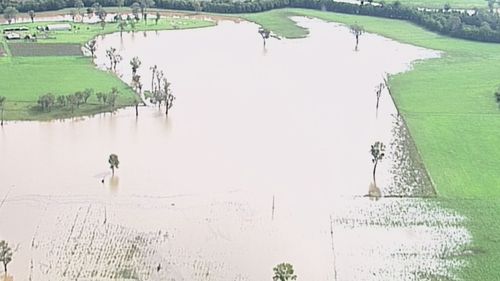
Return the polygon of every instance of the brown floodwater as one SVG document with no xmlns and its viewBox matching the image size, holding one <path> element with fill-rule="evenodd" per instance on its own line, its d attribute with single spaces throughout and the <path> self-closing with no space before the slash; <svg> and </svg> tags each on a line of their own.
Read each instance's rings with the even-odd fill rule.
<svg viewBox="0 0 500 281">
<path fill-rule="evenodd" d="M 5 239 L 17 249 L 8 271 L 16 280 L 103 280 L 119 278 L 145 280 L 271 280 L 273 266 L 282 262 L 292 262 L 300 280 L 423 280 L 452 275 L 462 265 L 453 257 L 470 238 L 462 223 L 464 218 L 443 208 L 435 200 L 382 198 L 374 201 L 364 197 L 371 182 L 370 144 L 379 139 L 388 145 L 388 157 L 378 167 L 377 182 L 383 194 L 409 193 L 407 174 L 419 179 L 418 167 L 404 167 L 414 172 L 398 172 L 401 161 L 393 152 L 409 144 L 397 133 L 397 112 L 387 91 L 383 92 L 377 114 L 375 86 L 383 81 L 384 74 L 408 70 L 415 60 L 438 57 L 436 52 L 398 43 L 376 35 L 363 34 L 358 52 L 354 52 L 354 39 L 345 26 L 297 17 L 298 23 L 311 29 L 309 38 L 293 40 L 270 39 L 265 50 L 255 24 L 221 21 L 215 28 L 107 35 L 99 39 L 96 65 L 106 69 L 105 49 L 116 47 L 124 59 L 117 69 L 125 83 L 131 80 L 130 58 L 137 56 L 143 61 L 139 73 L 147 90 L 151 77 L 150 67 L 156 64 L 166 74 L 177 98 L 168 118 L 154 106 L 140 107 L 138 119 L 134 109 L 124 109 L 112 114 L 48 122 L 10 122 L 0 130 L 0 239 Z M 107 162 L 109 153 L 117 153 L 121 165 L 112 178 Z"/>
</svg>

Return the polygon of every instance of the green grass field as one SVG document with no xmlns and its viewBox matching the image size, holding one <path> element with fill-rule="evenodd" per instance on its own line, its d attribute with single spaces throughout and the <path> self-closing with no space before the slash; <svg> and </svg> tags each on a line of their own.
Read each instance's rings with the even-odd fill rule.
<svg viewBox="0 0 500 281">
<path fill-rule="evenodd" d="M 462 258 L 469 263 L 460 274 L 463 280 L 499 280 L 500 272 L 498 265 L 500 258 L 500 182 L 498 167 L 500 156 L 500 110 L 492 95 L 500 83 L 500 45 L 454 39 L 435 34 L 407 22 L 379 18 L 349 15 L 298 9 L 286 9 L 257 14 L 244 15 L 243 17 L 267 27 L 277 34 L 285 37 L 294 38 L 306 36 L 308 31 L 293 24 L 287 17 L 295 15 L 302 15 L 347 24 L 357 23 L 363 25 L 366 30 L 406 43 L 441 51 L 444 53 L 442 58 L 416 63 L 412 71 L 394 76 L 390 79 L 396 104 L 405 118 L 426 166 L 436 186 L 439 197 L 449 207 L 468 217 L 468 226 L 474 238 L 471 253 Z"/>
<path fill-rule="evenodd" d="M 134 93 L 129 87 L 113 74 L 96 69 L 89 57 L 77 56 L 50 56 L 28 57 L 12 57 L 8 48 L 5 39 L 1 38 L 0 43 L 9 55 L 0 58 L 0 95 L 7 97 L 5 105 L 5 120 L 47 120 L 57 118 L 88 115 L 111 110 L 111 108 L 98 105 L 95 95 L 90 98 L 88 105 L 82 106 L 73 112 L 71 110 L 54 108 L 51 112 L 39 112 L 33 109 L 39 96 L 50 92 L 56 95 L 65 95 L 84 90 L 86 88 L 92 88 L 96 91 L 109 92 L 113 86 L 121 90 L 117 102 L 117 108 L 133 104 Z M 62 44 L 69 43 L 82 45 L 98 35 L 119 31 L 116 23 L 108 23 L 103 30 L 99 24 L 88 24 L 74 23 L 77 28 L 72 31 L 62 31 L 51 34 L 52 39 L 41 39 L 36 43 L 55 43 Z M 212 26 L 214 22 L 195 19 L 169 18 L 162 17 L 157 26 L 152 19 L 147 25 L 141 22 L 136 25 L 136 30 L 141 31 L 193 28 Z M 17 25 L 29 27 L 34 33 L 34 27 L 42 24 L 38 22 L 34 24 L 28 23 Z M 31 43 L 19 43 L 29 47 Z M 7 27 L 2 25 L 0 29 Z"/>
</svg>

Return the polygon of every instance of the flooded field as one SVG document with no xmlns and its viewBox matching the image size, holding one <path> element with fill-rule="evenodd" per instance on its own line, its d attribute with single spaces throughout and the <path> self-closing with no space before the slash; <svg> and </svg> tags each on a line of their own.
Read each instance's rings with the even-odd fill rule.
<svg viewBox="0 0 500 281">
<path fill-rule="evenodd" d="M 297 20 L 312 31 L 308 39 L 286 40 L 270 39 L 264 49 L 256 24 L 221 22 L 216 27 L 194 30 L 109 35 L 99 39 L 96 63 L 100 68 L 108 68 L 105 50 L 115 46 L 124 59 L 117 69 L 125 83 L 131 80 L 130 59 L 137 55 L 143 63 L 139 70 L 145 89 L 149 88 L 153 64 L 164 70 L 177 98 L 168 118 L 156 107 L 140 107 L 138 119 L 133 108 L 87 118 L 49 122 L 11 122 L 0 130 L 0 238 L 15 246 L 14 260 L 9 266 L 9 274 L 16 280 L 232 280 L 251 281 L 272 280 L 272 267 L 281 262 L 292 262 L 299 280 L 453 280 L 455 270 L 462 265 L 456 259 L 470 238 L 463 226 L 464 218 L 441 207 L 435 199 L 399 197 L 427 197 L 434 192 L 426 173 L 422 170 L 408 134 L 387 91 L 383 92 L 377 112 L 375 88 L 387 73 L 406 71 L 414 60 L 438 57 L 437 53 L 368 34 L 362 35 L 358 52 L 354 51 L 354 38 L 344 26 L 303 18 Z M 377 183 L 385 197 L 375 200 L 366 196 L 373 177 L 369 146 L 378 140 L 386 143 L 389 151 L 377 171 Z M 113 178 L 106 162 L 110 152 L 120 157 L 120 166 Z"/>
</svg>

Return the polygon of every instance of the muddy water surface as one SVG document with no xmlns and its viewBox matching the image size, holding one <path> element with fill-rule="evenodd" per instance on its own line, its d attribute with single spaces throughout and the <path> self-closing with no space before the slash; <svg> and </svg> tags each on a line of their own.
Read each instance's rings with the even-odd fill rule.
<svg viewBox="0 0 500 281">
<path fill-rule="evenodd" d="M 299 23 L 311 29 L 310 37 L 298 40 L 269 40 L 264 50 L 256 25 L 248 23 L 220 22 L 217 27 L 193 30 L 110 35 L 100 39 L 96 62 L 99 67 L 106 68 L 105 49 L 116 47 L 124 59 L 118 68 L 123 80 L 128 83 L 131 79 L 130 59 L 136 55 L 143 61 L 139 71 L 146 89 L 150 84 L 150 67 L 156 65 L 166 73 L 177 99 L 168 119 L 155 107 L 141 107 L 138 119 L 132 108 L 88 118 L 48 122 L 10 123 L 0 131 L 0 237 L 16 246 L 16 256 L 9 269 L 15 280 L 74 280 L 127 278 L 145 280 L 271 280 L 273 266 L 281 262 L 292 262 L 301 280 L 410 280 L 451 276 L 460 264 L 451 258 L 470 237 L 461 225 L 463 218 L 440 208 L 435 201 L 416 199 L 383 199 L 372 201 L 364 197 L 371 181 L 370 145 L 375 141 L 406 144 L 395 131 L 396 110 L 387 92 L 383 93 L 377 114 L 375 88 L 386 72 L 395 73 L 407 70 L 413 60 L 436 57 L 436 53 L 369 34 L 362 35 L 359 51 L 355 53 L 353 37 L 344 26 L 300 18 Z M 379 168 L 377 182 L 385 193 L 408 191 L 411 180 L 395 176 L 394 166 L 402 160 L 390 154 Z M 110 153 L 118 154 L 121 164 L 115 176 L 111 177 L 106 160 Z"/>
</svg>

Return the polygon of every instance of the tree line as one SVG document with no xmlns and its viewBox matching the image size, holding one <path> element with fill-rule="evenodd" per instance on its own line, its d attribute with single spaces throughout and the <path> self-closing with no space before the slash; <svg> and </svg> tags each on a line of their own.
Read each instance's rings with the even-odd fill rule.
<svg viewBox="0 0 500 281">
<path fill-rule="evenodd" d="M 63 108 L 69 108 L 73 114 L 75 108 L 79 108 L 82 104 L 87 104 L 88 100 L 94 92 L 94 90 L 89 88 L 82 91 L 78 91 L 72 94 L 55 96 L 55 95 L 51 93 L 47 93 L 40 96 L 37 101 L 37 105 L 36 109 L 43 112 L 50 112 L 54 107 Z M 95 94 L 99 104 L 113 108 L 115 107 L 116 101 L 119 94 L 118 89 L 112 87 L 111 91 L 106 93 L 102 92 L 98 92 Z"/>
<path fill-rule="evenodd" d="M 428 29 L 442 34 L 465 39 L 490 42 L 500 42 L 500 16 L 493 10 L 498 2 L 491 0 L 487 1 L 489 9 L 475 9 L 471 12 L 453 10 L 449 4 L 444 5 L 442 9 L 422 9 L 403 5 L 398 1 L 386 4 L 382 1 L 379 5 L 373 5 L 367 1 L 363 1 L 359 4 L 336 2 L 332 0 L 246 0 L 242 1 L 228 0 L 215 0 L 209 1 L 187 0 L 98 0 L 28 0 L 13 2 L 8 6 L 0 6 L 0 10 L 5 15 L 13 13 L 13 8 L 20 12 L 28 12 L 54 10 L 65 8 L 86 7 L 90 9 L 98 3 L 102 6 L 127 6 L 139 11 L 144 17 L 148 8 L 153 7 L 176 10 L 201 11 L 215 13 L 249 13 L 260 12 L 280 8 L 291 7 L 312 9 L 343 13 L 364 15 L 387 18 L 406 20 Z"/>
</svg>

